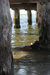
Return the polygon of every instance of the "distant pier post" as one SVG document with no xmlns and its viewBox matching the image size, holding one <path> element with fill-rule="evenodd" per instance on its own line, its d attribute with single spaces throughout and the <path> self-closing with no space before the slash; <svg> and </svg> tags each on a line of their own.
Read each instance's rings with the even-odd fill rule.
<svg viewBox="0 0 50 75">
<path fill-rule="evenodd" d="M 38 24 L 38 12 L 36 10 L 36 21 Z"/>
<path fill-rule="evenodd" d="M 20 17 L 19 10 L 15 10 L 15 26 L 13 27 L 17 28 L 20 28 Z"/>
<path fill-rule="evenodd" d="M 28 25 L 32 25 L 32 17 L 31 10 L 27 10 L 27 17 Z"/>
</svg>

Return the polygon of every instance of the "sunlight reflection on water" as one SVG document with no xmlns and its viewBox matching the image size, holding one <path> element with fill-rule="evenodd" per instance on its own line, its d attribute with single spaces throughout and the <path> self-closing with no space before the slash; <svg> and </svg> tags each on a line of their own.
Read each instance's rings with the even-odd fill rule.
<svg viewBox="0 0 50 75">
<path fill-rule="evenodd" d="M 13 53 L 13 58 L 15 59 L 19 59 L 29 54 L 30 52 L 21 51 L 13 50 L 12 49 Z"/>
</svg>

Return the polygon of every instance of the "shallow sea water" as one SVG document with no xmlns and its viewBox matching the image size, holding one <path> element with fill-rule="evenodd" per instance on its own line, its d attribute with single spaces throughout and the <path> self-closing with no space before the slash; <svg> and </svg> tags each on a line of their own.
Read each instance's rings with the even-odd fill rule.
<svg viewBox="0 0 50 75">
<path fill-rule="evenodd" d="M 27 25 L 27 16 L 25 15 L 21 15 L 20 18 L 20 24 L 21 28 L 19 29 L 14 29 L 13 25 L 12 28 L 12 36 L 11 40 L 12 48 L 16 48 L 17 49 L 12 49 L 14 61 L 14 71 L 15 75 L 50 75 L 50 51 L 48 50 L 38 50 L 24 51 L 19 50 L 15 47 L 24 47 L 24 46 L 33 44 L 36 40 L 38 40 L 39 35 L 38 31 L 38 27 L 36 23 L 35 18 L 36 18 L 35 15 L 32 15 L 32 25 Z"/>
</svg>

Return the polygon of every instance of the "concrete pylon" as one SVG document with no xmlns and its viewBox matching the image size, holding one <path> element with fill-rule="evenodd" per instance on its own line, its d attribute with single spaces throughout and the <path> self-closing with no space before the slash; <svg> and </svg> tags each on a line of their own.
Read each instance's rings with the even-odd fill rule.
<svg viewBox="0 0 50 75">
<path fill-rule="evenodd" d="M 32 17 L 31 10 L 27 10 L 27 17 L 28 25 L 32 25 Z"/>
<path fill-rule="evenodd" d="M 38 21 L 39 33 L 39 42 L 40 40 L 42 44 L 49 46 L 50 44 L 50 3 L 48 2 L 45 3 L 43 2 L 39 3 L 37 3 L 37 7 L 38 15 Z"/>
<path fill-rule="evenodd" d="M 19 10 L 15 10 L 15 26 L 13 27 L 17 28 L 20 28 L 20 17 Z"/>
<path fill-rule="evenodd" d="M 0 75 L 14 75 L 14 72 L 13 59 L 11 47 L 11 36 L 12 30 L 11 32 L 12 28 L 12 22 L 10 14 L 10 7 L 9 0 L 0 0 Z"/>
</svg>

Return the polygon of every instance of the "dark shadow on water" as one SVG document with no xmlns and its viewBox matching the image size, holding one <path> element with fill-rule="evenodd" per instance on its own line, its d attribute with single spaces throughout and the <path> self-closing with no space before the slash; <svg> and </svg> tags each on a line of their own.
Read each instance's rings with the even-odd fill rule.
<svg viewBox="0 0 50 75">
<path fill-rule="evenodd" d="M 31 51 L 26 51 L 26 52 L 30 52 L 28 55 L 16 60 L 14 60 L 15 65 L 14 65 L 14 69 L 15 69 L 15 75 L 50 75 L 50 50 L 34 50 L 32 49 Z M 25 51 L 24 52 L 25 52 Z"/>
</svg>

